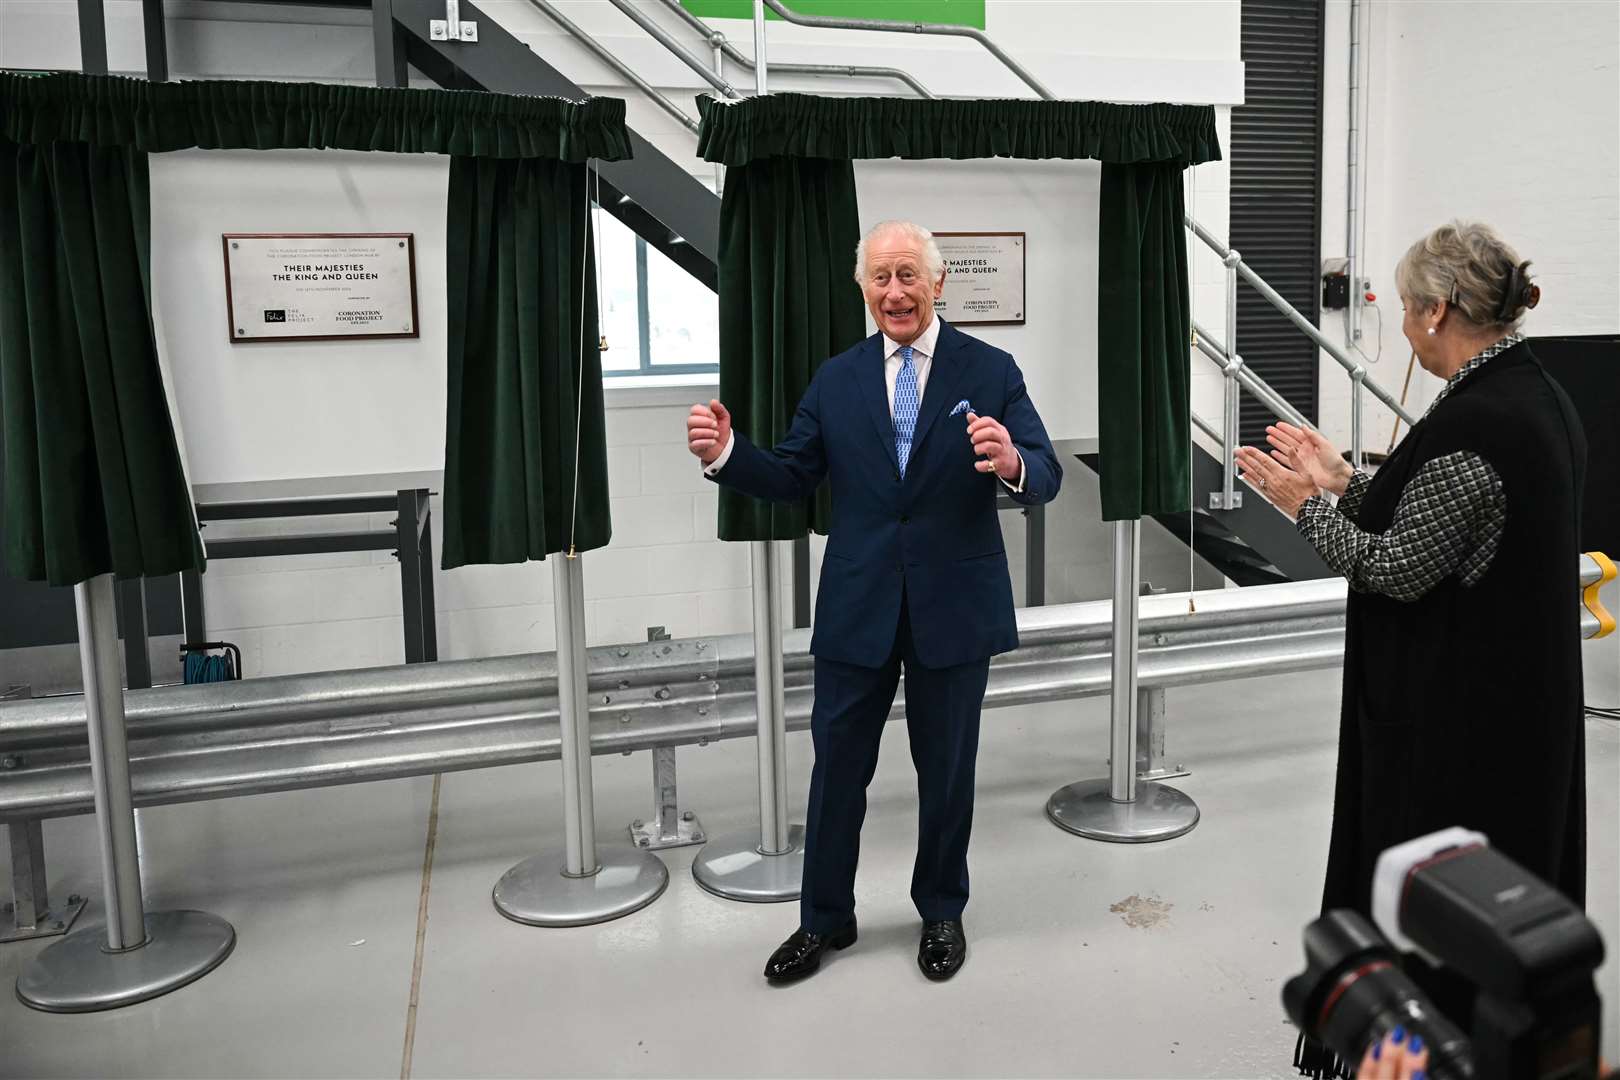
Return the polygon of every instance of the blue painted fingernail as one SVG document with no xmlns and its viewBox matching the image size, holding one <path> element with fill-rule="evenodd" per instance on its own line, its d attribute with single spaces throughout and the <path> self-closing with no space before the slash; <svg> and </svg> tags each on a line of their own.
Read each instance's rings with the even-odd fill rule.
<svg viewBox="0 0 1620 1080">
<path fill-rule="evenodd" d="M 1392 1032 L 1390 1037 L 1393 1043 L 1398 1045 L 1404 1042 L 1406 1037 L 1406 1032 L 1404 1026 L 1397 1026 Z"/>
<path fill-rule="evenodd" d="M 1426 1080 L 1426 1070 L 1416 1070 L 1412 1076 L 1412 1080 Z"/>
<path fill-rule="evenodd" d="M 1423 1041 L 1420 1036 L 1414 1035 L 1409 1045 L 1409 1051 L 1414 1054 L 1420 1053 L 1423 1049 Z"/>
<path fill-rule="evenodd" d="M 1381 1059 L 1382 1042 L 1380 1040 L 1379 1042 L 1375 1042 L 1372 1048 L 1372 1057 L 1375 1062 Z"/>
</svg>

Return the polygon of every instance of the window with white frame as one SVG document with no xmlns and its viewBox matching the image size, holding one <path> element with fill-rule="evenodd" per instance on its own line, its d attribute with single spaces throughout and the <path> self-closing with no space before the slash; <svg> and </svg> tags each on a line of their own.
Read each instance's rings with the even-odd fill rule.
<svg viewBox="0 0 1620 1080">
<path fill-rule="evenodd" d="M 609 213 L 596 213 L 601 270 L 600 328 L 609 348 L 602 355 L 603 376 L 616 378 L 674 375 L 718 374 L 718 318 L 717 295 Z"/>
</svg>

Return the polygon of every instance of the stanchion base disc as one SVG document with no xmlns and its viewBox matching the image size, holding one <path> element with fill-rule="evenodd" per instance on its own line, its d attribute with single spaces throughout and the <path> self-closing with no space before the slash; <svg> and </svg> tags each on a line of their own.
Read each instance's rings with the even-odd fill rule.
<svg viewBox="0 0 1620 1080">
<path fill-rule="evenodd" d="M 107 1010 L 149 1000 L 189 984 L 217 967 L 233 950 L 237 938 L 231 925 L 220 917 L 199 911 L 181 910 L 145 914 L 146 944 L 138 949 L 117 953 L 105 952 L 105 924 L 87 926 L 45 949 L 19 976 L 15 992 L 24 1004 L 43 1011 L 65 1013 Z"/>
<path fill-rule="evenodd" d="M 708 892 L 726 899 L 755 903 L 789 902 L 799 898 L 803 874 L 805 828 L 801 825 L 789 825 L 789 850 L 781 854 L 765 855 L 760 852 L 760 835 L 757 828 L 748 833 L 731 835 L 712 840 L 697 853 L 692 865 L 693 875 L 698 884 Z"/>
<path fill-rule="evenodd" d="M 1161 783 L 1141 781 L 1136 784 L 1137 800 L 1131 803 L 1117 803 L 1110 796 L 1110 780 L 1104 778 L 1075 783 L 1060 789 L 1051 796 L 1046 806 L 1047 815 L 1059 828 L 1091 839 L 1119 843 L 1145 843 L 1171 839 L 1188 833 L 1199 821 L 1200 811 L 1193 799 L 1177 789 Z"/>
<path fill-rule="evenodd" d="M 665 890 L 669 879 L 667 867 L 656 856 L 639 850 L 611 847 L 598 851 L 599 872 L 584 878 L 565 877 L 566 857 L 562 851 L 546 852 L 531 858 L 510 869 L 493 888 L 493 901 L 499 913 L 514 921 L 536 926 L 561 927 L 592 925 L 624 916 L 647 906 Z"/>
</svg>

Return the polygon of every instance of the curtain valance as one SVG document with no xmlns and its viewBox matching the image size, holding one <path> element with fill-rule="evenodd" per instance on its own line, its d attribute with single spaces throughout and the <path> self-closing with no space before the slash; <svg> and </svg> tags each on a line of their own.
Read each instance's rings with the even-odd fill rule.
<svg viewBox="0 0 1620 1080">
<path fill-rule="evenodd" d="M 1112 164 L 1175 163 L 1186 165 L 1221 159 L 1213 106 L 1006 99 L 955 100 L 860 97 L 841 98 L 789 93 L 755 97 L 728 103 L 706 96 L 697 99 L 702 117 L 698 152 L 705 160 L 733 166 L 768 157 L 826 158 L 848 160 L 897 157 L 911 159 L 950 158 L 1090 159 Z"/>
<path fill-rule="evenodd" d="M 60 73 L 36 76 L 0 72 L 0 138 L 19 144 L 74 142 L 155 152 L 183 149 L 339 149 L 409 153 L 432 153 L 481 158 L 538 158 L 580 163 L 588 158 L 619 160 L 631 157 L 624 100 L 596 97 L 584 101 L 455 90 L 386 88 L 353 85 L 211 80 L 160 82 L 117 76 Z"/>
</svg>

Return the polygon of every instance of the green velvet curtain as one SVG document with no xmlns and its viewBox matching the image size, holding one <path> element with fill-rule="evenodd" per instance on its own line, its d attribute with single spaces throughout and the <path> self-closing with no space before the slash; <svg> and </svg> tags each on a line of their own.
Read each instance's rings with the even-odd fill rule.
<svg viewBox="0 0 1620 1080">
<path fill-rule="evenodd" d="M 735 428 L 757 444 L 769 448 L 787 434 L 798 403 L 821 362 L 853 346 L 865 336 L 864 303 L 852 273 L 859 226 L 853 168 L 851 161 L 771 156 L 728 169 L 722 201 L 719 269 L 720 397 L 733 414 Z M 830 521 L 830 494 L 826 484 L 805 504 L 772 504 L 721 488 L 718 534 L 722 540 L 794 539 L 810 528 L 825 535 Z"/>
<path fill-rule="evenodd" d="M 826 98 L 800 94 L 778 94 L 726 104 L 702 98 L 701 156 L 734 167 L 765 161 L 877 158 L 949 158 L 1096 159 L 1104 164 L 1099 251 L 1098 344 L 1101 487 L 1105 520 L 1187 510 L 1190 321 L 1183 227 L 1182 169 L 1221 157 L 1213 107 L 1163 104 L 1137 105 L 1073 101 Z M 730 364 L 764 364 L 758 353 L 729 352 L 722 339 L 722 387 Z"/>
<path fill-rule="evenodd" d="M 1191 330 L 1182 175 L 1180 163 L 1116 164 L 1102 165 L 1098 323 L 1099 453 L 1102 519 L 1116 520 L 1187 511 L 1189 494 L 1189 373 Z"/>
<path fill-rule="evenodd" d="M 202 550 L 166 402 L 149 311 L 149 213 L 146 154 L 116 146 L 91 146 L 81 142 L 17 143 L 0 136 L 0 437 L 3 441 L 4 557 L 6 571 L 14 577 L 67 586 L 110 571 L 121 577 L 162 575 L 203 566 Z"/>
<path fill-rule="evenodd" d="M 12 575 L 67 585 L 102 572 L 149 576 L 202 566 L 202 554 L 158 369 L 149 309 L 147 153 L 193 147 L 216 149 L 335 148 L 453 155 L 449 213 L 450 371 L 444 565 L 537 557 L 573 544 L 582 550 L 608 542 L 608 500 L 592 268 L 583 262 L 588 229 L 583 161 L 631 156 L 622 100 L 564 100 L 454 91 L 224 81 L 157 83 L 112 76 L 0 74 L 0 437 L 4 446 L 4 562 Z"/>
<path fill-rule="evenodd" d="M 520 562 L 575 547 L 581 551 L 605 545 L 611 537 L 594 263 L 585 169 L 562 162 L 536 159 L 505 160 L 456 157 L 450 171 L 447 261 L 449 345 L 447 431 L 443 512 L 443 565 Z"/>
</svg>

